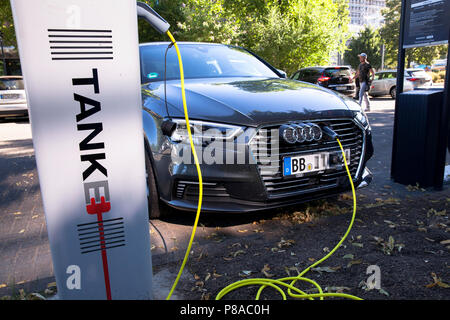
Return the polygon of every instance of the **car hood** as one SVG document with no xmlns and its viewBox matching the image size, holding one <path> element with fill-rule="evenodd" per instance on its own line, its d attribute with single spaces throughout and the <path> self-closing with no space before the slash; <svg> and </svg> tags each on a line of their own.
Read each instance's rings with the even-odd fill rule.
<svg viewBox="0 0 450 320">
<path fill-rule="evenodd" d="M 344 101 L 344 97 L 330 90 L 311 84 L 288 79 L 275 78 L 232 78 L 216 79 L 186 79 L 185 84 L 187 105 L 190 119 L 243 125 L 248 126 L 258 126 L 264 124 L 298 120 L 351 116 L 351 112 Z M 184 117 L 180 81 L 171 80 L 166 83 L 166 93 L 170 117 Z M 152 99 L 156 98 L 164 101 L 164 82 L 155 82 L 144 85 L 143 90 L 146 99 Z"/>
</svg>

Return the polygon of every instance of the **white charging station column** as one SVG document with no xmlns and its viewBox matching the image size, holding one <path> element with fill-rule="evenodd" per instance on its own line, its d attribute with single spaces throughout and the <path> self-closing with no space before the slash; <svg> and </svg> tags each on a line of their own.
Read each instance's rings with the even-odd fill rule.
<svg viewBox="0 0 450 320">
<path fill-rule="evenodd" d="M 151 299 L 152 272 L 145 178 L 144 149 L 140 86 L 136 2 L 131 0 L 11 0 L 22 68 L 28 100 L 32 134 L 51 250 L 59 297 L 64 299 Z"/>
</svg>

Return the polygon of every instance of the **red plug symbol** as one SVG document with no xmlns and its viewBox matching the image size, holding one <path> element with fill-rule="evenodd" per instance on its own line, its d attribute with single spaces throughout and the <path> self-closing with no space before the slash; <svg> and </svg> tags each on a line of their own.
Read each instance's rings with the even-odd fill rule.
<svg viewBox="0 0 450 320">
<path fill-rule="evenodd" d="M 96 203 L 94 197 L 91 198 L 91 204 L 86 206 L 86 211 L 87 209 L 88 214 L 99 214 L 110 211 L 111 207 L 111 206 L 110 202 L 106 202 L 104 196 L 101 196 L 101 200 L 100 203 Z"/>
</svg>

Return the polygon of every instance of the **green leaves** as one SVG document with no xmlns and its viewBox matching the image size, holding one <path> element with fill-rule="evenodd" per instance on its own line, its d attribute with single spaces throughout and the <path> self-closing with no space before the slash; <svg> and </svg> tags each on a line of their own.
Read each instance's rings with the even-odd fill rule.
<svg viewBox="0 0 450 320">
<path fill-rule="evenodd" d="M 253 1 L 243 0 L 176 0 L 154 1 L 146 0 L 156 11 L 170 23 L 172 32 L 178 41 L 203 41 L 238 45 L 247 48 L 259 55 L 277 68 L 281 69 L 291 74 L 301 68 L 312 65 L 327 64 L 332 54 L 344 51 L 345 43 L 348 38 L 348 4 L 346 0 L 320 0 L 316 1 L 298 0 L 257 0 Z M 142 20 L 139 24 L 139 34 L 140 42 L 167 40 L 164 35 L 160 35 L 144 25 Z"/>
<path fill-rule="evenodd" d="M 348 51 L 345 52 L 344 56 L 344 60 L 348 63 L 355 69 L 357 68 L 360 62 L 357 55 L 363 52 L 368 55 L 368 59 L 370 63 L 374 68 L 378 69 L 381 65 L 381 56 L 380 52 L 381 44 L 381 38 L 379 32 L 375 30 L 370 27 L 365 27 L 357 36 L 352 38 L 350 45 L 349 43 Z"/>
</svg>

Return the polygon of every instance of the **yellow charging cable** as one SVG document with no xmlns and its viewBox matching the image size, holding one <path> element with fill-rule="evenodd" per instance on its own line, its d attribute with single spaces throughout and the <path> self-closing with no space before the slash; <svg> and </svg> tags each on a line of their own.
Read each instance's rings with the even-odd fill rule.
<svg viewBox="0 0 450 320">
<path fill-rule="evenodd" d="M 186 253 L 178 274 L 174 283 L 166 299 L 169 301 L 177 285 L 183 271 L 191 250 L 192 244 L 196 231 L 200 215 L 203 195 L 203 187 L 201 170 L 192 137 L 188 114 L 185 94 L 184 73 L 181 56 L 178 46 L 175 40 L 170 31 L 166 33 L 174 45 L 177 53 L 179 65 L 182 96 L 183 107 L 184 111 L 185 118 L 189 139 L 192 152 L 197 171 L 199 183 L 199 195 L 197 211 L 195 221 Z"/>
<path fill-rule="evenodd" d="M 340 293 L 324 293 L 318 282 L 302 276 L 307 272 L 329 258 L 341 245 L 348 235 L 353 225 L 356 214 L 356 196 L 353 181 L 348 167 L 344 150 L 339 139 L 336 139 L 342 152 L 344 163 L 351 185 L 353 197 L 353 212 L 350 224 L 345 234 L 335 247 L 324 257 L 308 267 L 297 276 L 293 277 L 288 277 L 276 280 L 261 278 L 248 279 L 239 281 L 229 285 L 220 291 L 216 297 L 216 301 L 220 299 L 230 292 L 244 286 L 257 285 L 261 286 L 257 293 L 256 300 L 258 300 L 262 291 L 268 286 L 273 288 L 279 292 L 285 301 L 287 297 L 281 286 L 287 287 L 289 296 L 296 298 L 309 299 L 320 298 L 322 301 L 324 297 L 339 297 L 358 300 L 362 300 L 360 298 L 352 295 Z M 183 107 L 190 144 L 197 171 L 199 183 L 199 195 L 197 211 L 195 220 L 189 243 L 181 266 L 175 281 L 166 299 L 170 299 L 177 285 L 188 259 L 197 227 L 200 215 L 203 195 L 203 186 L 201 170 L 192 137 L 188 114 L 185 94 L 184 73 L 180 51 L 176 42 L 170 31 L 166 31 L 168 36 L 174 45 L 177 53 L 179 65 Z M 315 294 L 307 294 L 294 286 L 297 281 L 303 281 L 311 283 L 318 289 L 319 293 Z M 284 282 L 291 281 L 290 284 Z"/>
<path fill-rule="evenodd" d="M 287 297 L 281 287 L 283 286 L 288 288 L 288 295 L 294 298 L 309 299 L 320 298 L 321 301 L 325 297 L 338 297 L 358 300 L 362 299 L 353 295 L 341 293 L 325 293 L 317 282 L 309 278 L 303 277 L 304 274 L 329 258 L 341 245 L 348 235 L 353 225 L 356 214 L 356 196 L 353 181 L 347 163 L 344 150 L 340 141 L 336 139 L 342 152 L 344 163 L 351 185 L 353 197 L 353 212 L 350 224 L 345 234 L 335 247 L 325 256 L 305 269 L 296 276 L 294 277 L 288 277 L 275 280 L 263 278 L 245 279 L 231 284 L 220 291 L 216 297 L 216 301 L 224 297 L 228 293 L 241 287 L 259 285 L 261 286 L 258 291 L 255 299 L 258 300 L 262 291 L 268 286 L 273 288 L 279 292 L 285 301 Z M 313 284 L 318 289 L 319 293 L 315 294 L 307 294 L 294 286 L 298 280 Z M 285 282 L 290 280 L 290 284 Z"/>
</svg>

